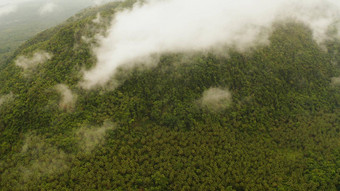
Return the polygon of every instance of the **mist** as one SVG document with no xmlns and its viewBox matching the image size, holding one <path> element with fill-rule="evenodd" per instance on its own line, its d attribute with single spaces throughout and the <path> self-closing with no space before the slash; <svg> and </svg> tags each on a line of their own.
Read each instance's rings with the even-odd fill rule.
<svg viewBox="0 0 340 191">
<path fill-rule="evenodd" d="M 222 88 L 213 87 L 203 92 L 202 97 L 198 102 L 200 106 L 204 109 L 206 109 L 213 112 L 218 112 L 222 111 L 231 105 L 232 101 L 232 95 L 229 91 L 229 90 Z"/>
<path fill-rule="evenodd" d="M 59 101 L 59 106 L 61 110 L 70 111 L 72 111 L 74 109 L 77 98 L 77 95 L 73 94 L 72 92 L 67 85 L 63 84 L 58 84 L 56 87 L 56 89 L 61 96 L 60 103 Z"/>
<path fill-rule="evenodd" d="M 331 84 L 335 86 L 340 86 L 340 77 L 333 77 L 331 80 Z"/>
<path fill-rule="evenodd" d="M 71 0 L 73 1 L 65 0 L 4 0 L 0 0 L 0 30 L 13 26 L 11 24 L 15 23 L 16 26 L 20 25 L 24 25 L 30 23 L 43 28 L 50 27 L 72 16 L 83 9 L 90 7 L 102 5 L 102 4 L 117 0 Z"/>
<path fill-rule="evenodd" d="M 12 92 L 9 94 L 3 95 L 1 96 L 0 94 L 0 106 L 1 106 L 5 103 L 10 101 L 13 100 L 14 96 Z"/>
<path fill-rule="evenodd" d="M 11 13 L 16 11 L 17 7 L 14 5 L 8 4 L 10 5 L 6 4 L 2 4 L 4 5 L 0 5 L 0 17 L 6 15 L 10 14 Z"/>
<path fill-rule="evenodd" d="M 71 0 L 73 1 L 65 0 L 0 0 L 0 65 L 4 63 L 6 57 L 17 49 L 20 45 L 40 32 L 57 25 L 65 21 L 77 13 L 86 8 L 98 6 L 102 5 L 102 4 L 113 0 Z"/>
<path fill-rule="evenodd" d="M 42 15 L 54 12 L 57 7 L 58 7 L 55 3 L 51 2 L 50 2 L 48 3 L 47 3 L 40 8 L 39 11 L 40 15 Z"/>
<path fill-rule="evenodd" d="M 80 9 L 85 8 L 91 6 L 95 6 L 102 5 L 102 4 L 114 1 L 119 1 L 117 0 L 75 0 L 71 1 L 65 0 L 47 0 L 49 1 L 43 0 L 1 0 L 0 5 L 0 17 L 3 16 L 19 11 L 19 8 L 31 6 L 33 5 L 39 9 L 48 12 L 53 12 L 50 10 L 52 10 L 57 6 L 64 7 L 62 8 L 67 9 L 71 7 L 75 7 L 77 5 Z"/>
<path fill-rule="evenodd" d="M 85 152 L 89 152 L 93 150 L 97 146 L 103 144 L 105 141 L 105 136 L 107 131 L 115 129 L 116 126 L 110 122 L 106 121 L 101 127 L 97 127 L 87 128 L 83 127 L 77 130 L 75 134 L 78 140 L 79 145 L 81 150 Z"/>
<path fill-rule="evenodd" d="M 22 152 L 15 154 L 21 157 L 25 157 L 30 156 L 31 158 L 30 160 L 26 160 L 22 162 L 17 164 L 14 168 L 5 172 L 9 176 L 13 176 L 14 173 L 16 177 L 19 176 L 20 181 L 13 190 L 25 190 L 24 185 L 28 182 L 36 182 L 43 177 L 55 174 L 61 174 L 68 169 L 69 165 L 69 161 L 72 161 L 73 155 L 68 154 L 54 145 L 48 142 L 45 136 L 40 136 L 34 133 L 27 133 L 25 137 L 21 151 Z"/>
<path fill-rule="evenodd" d="M 89 128 L 82 127 L 73 131 L 71 134 L 57 135 L 62 136 L 68 140 L 74 141 L 75 145 L 80 149 L 73 152 L 65 152 L 61 147 L 65 144 L 56 143 L 54 138 L 44 136 L 35 132 L 30 132 L 24 135 L 23 144 L 20 151 L 14 154 L 16 158 L 27 158 L 23 161 L 21 160 L 9 169 L 4 172 L 4 175 L 10 177 L 18 177 L 19 181 L 15 185 L 14 190 L 25 190 L 27 183 L 37 182 L 44 177 L 51 177 L 60 175 L 69 169 L 78 154 L 93 154 L 91 152 L 98 146 L 105 143 L 105 136 L 108 130 L 113 130 L 116 126 L 110 122 L 106 121 L 101 127 L 87 127 Z"/>
<path fill-rule="evenodd" d="M 25 70 L 31 69 L 35 67 L 40 64 L 44 63 L 53 57 L 52 56 L 52 55 L 44 51 L 39 51 L 30 56 L 20 56 L 15 60 L 15 64 L 20 67 L 24 69 Z"/>
<path fill-rule="evenodd" d="M 95 67 L 88 71 L 84 72 L 84 78 L 81 83 L 82 87 L 88 89 L 106 84 L 121 66 L 132 65 L 139 63 L 151 55 L 156 54 L 179 52 L 203 51 L 227 46 L 241 51 L 245 51 L 252 47 L 259 45 L 265 45 L 269 43 L 268 38 L 271 33 L 272 25 L 280 21 L 293 20 L 305 23 L 312 29 L 314 38 L 319 44 L 327 39 L 327 32 L 330 26 L 334 24 L 339 20 L 340 2 L 333 0 L 252 0 L 241 0 L 237 1 L 229 0 L 166 0 L 162 1 L 152 0 L 147 0 L 143 3 L 138 3 L 130 10 L 124 10 L 116 14 L 106 35 L 98 38 L 99 46 L 93 49 L 98 61 Z"/>
</svg>

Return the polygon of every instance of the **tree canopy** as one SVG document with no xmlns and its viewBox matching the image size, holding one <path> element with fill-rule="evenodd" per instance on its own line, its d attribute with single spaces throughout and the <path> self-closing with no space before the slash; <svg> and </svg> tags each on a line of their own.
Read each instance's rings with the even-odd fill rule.
<svg viewBox="0 0 340 191">
<path fill-rule="evenodd" d="M 118 83 L 117 88 L 103 87 L 88 91 L 78 86 L 82 78 L 82 69 L 93 67 L 96 62 L 92 49 L 93 44 L 84 41 L 83 37 L 93 38 L 96 33 L 107 28 L 111 16 L 118 10 L 132 5 L 134 1 L 125 1 L 85 10 L 58 26 L 44 31 L 22 45 L 0 67 L 0 101 L 0 120 L 0 187 L 5 190 L 239 190 L 340 190 L 340 87 L 332 82 L 332 78 L 340 76 L 340 41 L 334 38 L 321 45 L 316 43 L 309 28 L 302 23 L 294 22 L 279 23 L 275 26 L 268 45 L 263 45 L 243 53 L 232 49 L 224 50 L 226 57 L 213 52 L 171 53 L 161 55 L 158 64 L 152 67 L 135 67 L 131 69 L 123 69 L 111 80 Z M 200 99 L 212 89 L 228 90 L 227 100 L 214 97 L 228 105 L 216 111 L 201 106 Z M 42 50 L 52 54 L 51 58 L 28 71 L 16 65 L 15 60 L 20 56 L 29 57 Z M 60 106 L 67 95 L 60 93 L 60 85 L 74 101 Z M 92 23 L 99 12 L 104 19 L 103 23 Z"/>
</svg>

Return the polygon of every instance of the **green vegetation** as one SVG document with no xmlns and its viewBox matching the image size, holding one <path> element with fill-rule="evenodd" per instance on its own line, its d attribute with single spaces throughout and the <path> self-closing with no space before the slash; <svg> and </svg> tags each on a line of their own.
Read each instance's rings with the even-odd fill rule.
<svg viewBox="0 0 340 191">
<path fill-rule="evenodd" d="M 63 24 L 39 34 L 20 47 L 0 68 L 0 95 L 12 95 L 10 100 L 3 102 L 0 107 L 0 187 L 5 190 L 240 190 L 340 190 L 340 87 L 331 83 L 333 77 L 340 76 L 340 58 L 337 53 L 340 49 L 340 41 L 331 40 L 321 47 L 314 41 L 310 30 L 301 23 L 290 22 L 277 24 L 270 38 L 270 45 L 257 47 L 246 53 L 227 51 L 228 57 L 218 56 L 212 53 L 174 54 L 162 55 L 157 66 L 150 68 L 137 67 L 128 71 L 122 70 L 113 80 L 121 82 L 116 89 L 104 88 L 88 91 L 79 88 L 78 84 L 82 78 L 81 69 L 93 67 L 95 61 L 90 44 L 83 41 L 82 36 L 91 37 L 109 23 L 96 24 L 92 22 L 99 11 L 104 19 L 109 17 L 118 9 L 131 5 L 135 1 L 128 1 L 123 3 L 113 3 L 86 11 L 70 19 Z M 220 112 L 211 112 L 197 104 L 204 92 L 213 87 L 222 87 L 232 94 L 231 103 Z M 27 75 L 14 63 L 17 57 L 22 55 L 31 56 L 42 49 L 54 56 L 45 63 L 39 65 Z M 60 107 L 59 101 L 63 98 L 55 87 L 63 83 L 78 97 L 73 107 Z"/>
</svg>

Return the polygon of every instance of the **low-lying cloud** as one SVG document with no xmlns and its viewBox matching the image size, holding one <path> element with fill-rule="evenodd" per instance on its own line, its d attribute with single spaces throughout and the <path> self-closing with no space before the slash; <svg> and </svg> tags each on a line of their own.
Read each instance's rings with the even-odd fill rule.
<svg viewBox="0 0 340 191">
<path fill-rule="evenodd" d="M 331 80 L 331 84 L 335 86 L 340 86 L 340 77 L 333 77 Z"/>
<path fill-rule="evenodd" d="M 272 25 L 281 20 L 295 20 L 306 23 L 312 29 L 315 40 L 320 43 L 327 38 L 327 33 L 329 26 L 337 22 L 340 17 L 340 1 L 330 0 L 243 0 L 236 1 L 232 0 L 165 0 L 161 1 L 157 0 L 147 0 L 142 4 L 138 3 L 130 10 L 125 10 L 116 14 L 111 27 L 108 31 L 108 35 L 98 39 L 100 46 L 94 49 L 98 62 L 94 68 L 84 73 L 84 79 L 81 85 L 85 88 L 90 88 L 100 85 L 105 85 L 116 72 L 117 68 L 123 65 L 134 64 L 140 60 L 155 54 L 159 54 L 169 52 L 176 52 L 197 51 L 206 50 L 217 46 L 227 46 L 235 48 L 242 51 L 259 44 L 263 44 L 268 43 L 268 37 L 270 34 Z"/>
<path fill-rule="evenodd" d="M 95 19 L 92 20 L 93 23 L 99 24 L 101 21 L 101 17 L 100 13 L 98 13 Z"/>
<path fill-rule="evenodd" d="M 61 96 L 61 98 L 59 104 L 60 109 L 67 111 L 72 111 L 74 109 L 77 98 L 77 97 L 78 96 L 73 93 L 72 92 L 67 85 L 63 84 L 60 84 L 56 86 L 56 89 Z"/>
<path fill-rule="evenodd" d="M 55 174 L 62 174 L 69 166 L 69 162 L 73 156 L 65 153 L 64 151 L 49 143 L 46 138 L 32 133 L 26 135 L 22 149 L 20 155 L 25 156 L 29 156 L 31 160 L 20 163 L 19 162 L 17 167 L 18 171 L 14 171 L 11 173 L 15 172 L 20 176 L 20 180 L 21 182 L 16 189 L 22 190 L 27 182 L 34 182 L 38 181 L 41 177 L 50 175 Z"/>
<path fill-rule="evenodd" d="M 35 67 L 40 64 L 44 63 L 53 57 L 52 56 L 52 55 L 44 51 L 39 51 L 30 56 L 20 56 L 15 60 L 15 64 L 20 67 L 24 69 L 25 70 L 31 69 Z"/>
<path fill-rule="evenodd" d="M 13 93 L 11 92 L 10 94 L 4 95 L 1 96 L 0 94 L 0 106 L 7 102 L 12 100 L 14 97 Z"/>
<path fill-rule="evenodd" d="M 87 128 L 83 127 L 78 130 L 77 129 L 76 135 L 80 147 L 82 151 L 88 152 L 92 151 L 95 147 L 104 143 L 105 139 L 106 132 L 109 130 L 111 130 L 115 129 L 115 125 L 109 122 L 104 122 L 103 126 L 102 126 L 98 128 L 91 127 L 93 128 Z"/>
<path fill-rule="evenodd" d="M 56 143 L 54 138 L 48 137 L 32 132 L 26 134 L 23 141 L 21 152 L 15 153 L 13 157 L 17 159 L 15 165 L 10 165 L 10 167 L 4 171 L 3 177 L 16 177 L 18 178 L 14 185 L 13 190 L 27 190 L 31 185 L 30 184 L 37 182 L 42 178 L 58 176 L 64 173 L 69 169 L 77 154 L 83 153 L 88 154 L 96 148 L 105 142 L 105 136 L 108 130 L 114 129 L 117 126 L 107 121 L 100 127 L 94 127 L 88 128 L 82 127 L 73 131 L 71 134 L 67 134 L 61 135 L 69 140 L 74 141 L 76 147 L 79 146 L 79 150 L 75 150 L 75 152 L 66 152 L 60 147 L 60 143 Z M 0 165 L 4 165 L 2 161 L 0 161 Z M 25 158 L 25 161 L 20 159 Z"/>
<path fill-rule="evenodd" d="M 228 91 L 230 90 L 219 88 L 209 88 L 208 90 L 204 91 L 202 97 L 198 102 L 200 106 L 204 109 L 206 109 L 213 112 L 218 112 L 222 111 L 231 105 L 232 101 L 232 94 Z"/>
</svg>

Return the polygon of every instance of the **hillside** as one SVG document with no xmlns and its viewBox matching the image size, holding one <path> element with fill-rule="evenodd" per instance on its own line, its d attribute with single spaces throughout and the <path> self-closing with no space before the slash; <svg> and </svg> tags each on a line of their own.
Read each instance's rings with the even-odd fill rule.
<svg viewBox="0 0 340 191">
<path fill-rule="evenodd" d="M 182 52 L 161 54 L 156 64 L 119 69 L 117 75 L 113 76 L 108 85 L 89 90 L 79 86 L 83 78 L 83 71 L 94 67 L 96 60 L 93 49 L 96 44 L 95 35 L 99 33 L 105 34 L 113 14 L 132 5 L 135 0 L 113 3 L 100 7 L 88 9 L 76 15 L 57 27 L 42 32 L 19 47 L 0 69 L 0 189 L 5 190 L 238 190 L 340 190 L 340 88 L 339 84 L 340 70 L 340 41 L 333 37 L 321 45 L 316 42 L 309 27 L 302 22 L 288 21 L 275 24 L 267 45 L 259 45 L 247 51 L 242 52 L 235 49 L 224 49 L 220 52 L 206 51 Z M 100 12 L 102 22 L 95 22 Z"/>
</svg>

